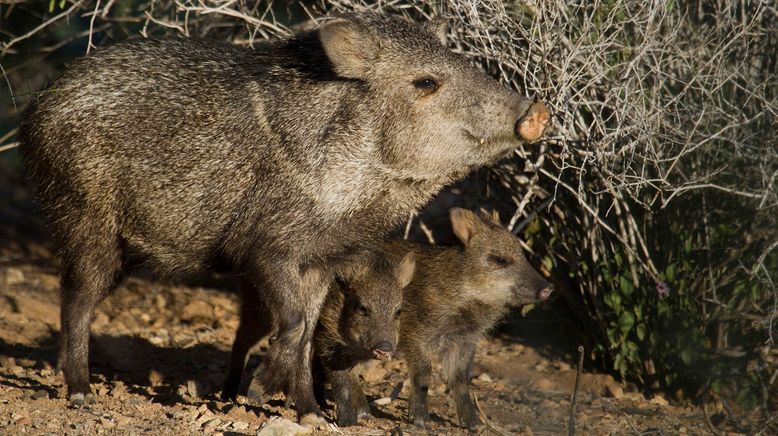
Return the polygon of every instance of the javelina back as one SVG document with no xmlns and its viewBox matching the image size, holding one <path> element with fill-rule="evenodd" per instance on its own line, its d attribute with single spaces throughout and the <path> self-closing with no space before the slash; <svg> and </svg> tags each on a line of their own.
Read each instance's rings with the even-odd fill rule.
<svg viewBox="0 0 778 436">
<path fill-rule="evenodd" d="M 370 360 L 390 357 L 396 351 L 400 326 L 400 312 L 403 290 L 411 280 L 415 266 L 414 253 L 408 252 L 396 262 L 379 249 L 377 252 L 356 256 L 348 262 L 343 262 L 336 272 L 335 277 L 322 308 L 314 338 L 314 352 L 317 398 L 321 404 L 324 398 L 323 385 L 326 380 L 330 381 L 337 411 L 337 423 L 342 426 L 355 425 L 359 416 L 370 412 L 359 384 L 354 382 L 352 370 L 357 364 Z M 265 304 L 260 293 L 247 285 L 242 291 L 242 307 L 240 323 L 232 351 L 229 374 L 225 382 L 222 394 L 225 399 L 234 399 L 238 391 L 249 350 L 265 337 L 271 333 L 274 327 L 273 314 Z"/>
<path fill-rule="evenodd" d="M 26 111 L 19 129 L 20 152 L 59 242 L 62 261 L 61 358 L 71 405 L 95 402 L 88 383 L 88 330 L 95 306 L 119 284 L 131 265 L 142 262 L 169 276 L 217 268 L 237 272 L 256 285 L 278 320 L 279 334 L 257 374 L 262 379 L 255 397 L 290 385 L 299 419 L 321 425 L 311 383 L 311 337 L 332 276 L 329 264 L 387 232 L 450 181 L 511 151 L 519 139 L 536 140 L 549 118 L 546 109 L 499 85 L 440 44 L 438 27 L 421 27 L 400 17 L 364 13 L 328 20 L 316 29 L 254 49 L 198 39 L 136 39 L 105 48 L 73 63 Z"/>
<path fill-rule="evenodd" d="M 469 380 L 477 342 L 493 327 L 511 305 L 521 305 L 548 298 L 551 291 L 550 285 L 532 267 L 526 259 L 518 239 L 509 231 L 501 226 L 497 217 L 479 216 L 469 210 L 454 208 L 450 212 L 453 231 L 465 247 L 416 247 L 417 269 L 413 280 L 404 293 L 404 307 L 401 322 L 400 350 L 408 364 L 411 382 L 411 391 L 409 399 L 409 417 L 415 425 L 425 427 L 429 422 L 429 409 L 427 395 L 433 357 L 439 356 L 443 369 L 443 377 L 452 393 L 461 423 L 471 429 L 477 427 L 480 421 L 469 393 Z M 407 250 L 407 243 L 396 243 L 395 249 Z"/>
</svg>

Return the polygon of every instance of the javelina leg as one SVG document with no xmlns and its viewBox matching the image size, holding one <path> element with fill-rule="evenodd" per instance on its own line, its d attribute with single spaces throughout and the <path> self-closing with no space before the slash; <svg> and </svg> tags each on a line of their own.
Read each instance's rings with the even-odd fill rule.
<svg viewBox="0 0 778 436">
<path fill-rule="evenodd" d="M 60 351 L 64 356 L 62 366 L 67 386 L 69 402 L 74 408 L 96 403 L 89 384 L 89 371 L 88 362 L 90 326 L 97 304 L 115 289 L 121 277 L 121 255 L 118 247 L 89 246 L 65 251 L 63 258 L 63 272 L 61 292 L 61 319 L 62 333 Z M 98 241 L 92 233 L 90 242 Z"/>
<path fill-rule="evenodd" d="M 471 430 L 476 429 L 481 423 L 480 419 L 469 391 L 469 381 L 471 377 L 471 372 L 475 351 L 475 344 L 464 344 L 459 348 L 455 348 L 448 353 L 444 358 L 443 367 L 447 374 L 445 374 L 447 384 L 451 390 L 456 406 L 461 425 Z"/>
<path fill-rule="evenodd" d="M 352 380 L 350 370 L 329 371 L 329 377 L 332 387 L 333 399 L 335 403 L 337 415 L 336 421 L 338 425 L 343 427 L 348 426 L 352 426 L 357 424 L 357 411 L 352 396 Z"/>
<path fill-rule="evenodd" d="M 250 283 L 244 281 L 240 283 L 241 291 L 241 301 L 240 322 L 232 348 L 228 374 L 223 387 L 222 400 L 235 400 L 237 395 L 249 350 L 253 347 L 272 330 L 273 323 L 271 315 L 261 300 L 257 289 Z"/>
<path fill-rule="evenodd" d="M 300 423 L 317 427 L 326 426 L 326 422 L 320 415 L 320 410 L 316 402 L 313 390 L 312 369 L 312 340 L 320 310 L 327 293 L 330 277 L 321 268 L 309 267 L 304 271 L 292 266 L 268 275 L 268 286 L 263 290 L 262 298 L 273 313 L 278 325 L 276 339 L 270 346 L 265 358 L 255 374 L 249 389 L 248 396 L 255 402 L 265 402 L 265 395 L 285 389 L 290 393 L 295 405 Z"/>
<path fill-rule="evenodd" d="M 430 420 L 429 413 L 428 394 L 431 369 L 430 362 L 425 359 L 421 359 L 410 363 L 411 389 L 409 400 L 409 418 L 415 426 L 423 428 L 429 428 Z M 421 353 L 416 353 L 417 357 Z"/>
<path fill-rule="evenodd" d="M 351 394 L 353 403 L 356 410 L 358 420 L 359 419 L 367 419 L 371 416 L 369 407 L 366 396 L 361 388 L 361 384 L 357 376 L 352 372 L 350 374 L 352 390 Z"/>
</svg>

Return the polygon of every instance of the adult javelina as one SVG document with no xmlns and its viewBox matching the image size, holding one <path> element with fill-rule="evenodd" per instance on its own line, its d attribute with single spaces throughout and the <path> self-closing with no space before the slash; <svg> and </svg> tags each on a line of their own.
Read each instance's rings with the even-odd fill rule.
<svg viewBox="0 0 778 436">
<path fill-rule="evenodd" d="M 418 426 L 426 427 L 429 422 L 428 390 L 432 358 L 439 355 L 443 368 L 443 376 L 453 395 L 461 423 L 472 430 L 479 425 L 480 421 L 469 393 L 470 374 L 477 342 L 503 316 L 510 305 L 520 305 L 547 299 L 551 292 L 551 286 L 532 267 L 526 259 L 518 239 L 509 231 L 501 226 L 497 216 L 478 216 L 469 210 L 454 208 L 450 212 L 453 231 L 465 248 L 449 247 L 444 248 L 416 247 L 417 267 L 413 280 L 404 293 L 404 308 L 401 319 L 400 351 L 408 363 L 411 381 L 411 391 L 409 399 L 409 418 Z M 407 250 L 406 243 L 398 243 L 399 250 Z"/>
<path fill-rule="evenodd" d="M 331 277 L 330 266 L 335 259 L 388 231 L 452 180 L 505 154 L 517 145 L 515 135 L 528 141 L 539 137 L 548 118 L 546 109 L 500 86 L 444 47 L 437 26 L 422 28 L 402 18 L 367 13 L 328 20 L 317 29 L 255 49 L 194 39 L 140 39 L 117 44 L 73 63 L 27 110 L 19 130 L 20 150 L 60 245 L 62 262 L 61 361 L 72 405 L 95 402 L 88 383 L 88 329 L 96 304 L 117 286 L 131 265 L 143 262 L 168 275 L 194 272 L 218 266 L 265 285 L 260 291 L 279 320 L 279 333 L 259 371 L 265 393 L 290 385 L 300 421 L 321 424 L 312 389 L 310 365 L 311 339 Z"/>
<path fill-rule="evenodd" d="M 379 250 L 379 252 L 359 257 L 336 272 L 336 278 L 323 305 L 314 337 L 314 373 L 316 380 L 317 398 L 322 404 L 324 397 L 323 385 L 326 380 L 330 381 L 337 414 L 337 423 L 342 426 L 355 425 L 359 416 L 369 414 L 368 406 L 363 393 L 352 371 L 356 365 L 370 360 L 390 357 L 397 347 L 403 291 L 412 278 L 415 266 L 414 254 L 409 252 L 397 262 L 391 261 L 388 256 Z M 265 306 L 260 294 L 250 288 L 244 288 L 240 324 L 232 351 L 229 374 L 226 380 L 223 392 L 224 398 L 232 398 L 236 396 L 249 350 L 272 331 L 274 322 L 271 311 Z"/>
</svg>

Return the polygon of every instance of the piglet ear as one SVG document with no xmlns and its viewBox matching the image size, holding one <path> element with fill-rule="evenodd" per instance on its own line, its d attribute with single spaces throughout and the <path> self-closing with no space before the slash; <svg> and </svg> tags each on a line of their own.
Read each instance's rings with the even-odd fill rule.
<svg viewBox="0 0 778 436">
<path fill-rule="evenodd" d="M 448 19 L 441 17 L 436 17 L 431 20 L 423 25 L 423 29 L 428 32 L 434 35 L 444 46 L 447 45 L 447 37 L 449 29 L 449 23 Z"/>
<path fill-rule="evenodd" d="M 416 262 L 415 259 L 415 254 L 412 250 L 404 256 L 399 265 L 397 273 L 397 278 L 399 283 L 402 288 L 405 288 L 412 280 L 414 275 Z"/>
<path fill-rule="evenodd" d="M 453 231 L 459 240 L 466 246 L 469 244 L 477 229 L 478 218 L 476 214 L 470 210 L 459 208 L 452 208 L 450 211 L 450 217 Z"/>
<path fill-rule="evenodd" d="M 350 18 L 337 18 L 325 22 L 318 28 L 319 39 L 326 54 L 338 75 L 349 78 L 360 79 L 365 79 L 369 68 L 370 60 L 376 57 L 378 45 L 371 31 L 362 24 Z"/>
</svg>

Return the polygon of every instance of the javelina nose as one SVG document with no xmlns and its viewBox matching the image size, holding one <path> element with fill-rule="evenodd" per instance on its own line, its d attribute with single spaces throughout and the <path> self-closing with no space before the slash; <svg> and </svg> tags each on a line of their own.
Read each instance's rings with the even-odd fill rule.
<svg viewBox="0 0 778 436">
<path fill-rule="evenodd" d="M 536 102 L 530 106 L 526 113 L 517 120 L 514 127 L 515 135 L 520 139 L 527 141 L 532 141 L 536 140 L 542 136 L 550 119 L 550 114 L 547 107 L 541 102 Z"/>
<path fill-rule="evenodd" d="M 554 291 L 554 289 L 552 285 L 550 285 L 540 290 L 537 295 L 538 300 L 543 301 L 547 300 Z"/>
<path fill-rule="evenodd" d="M 383 359 L 391 356 L 392 351 L 393 352 L 394 348 L 391 342 L 387 341 L 379 341 L 373 348 L 373 353 L 376 359 Z"/>
</svg>

